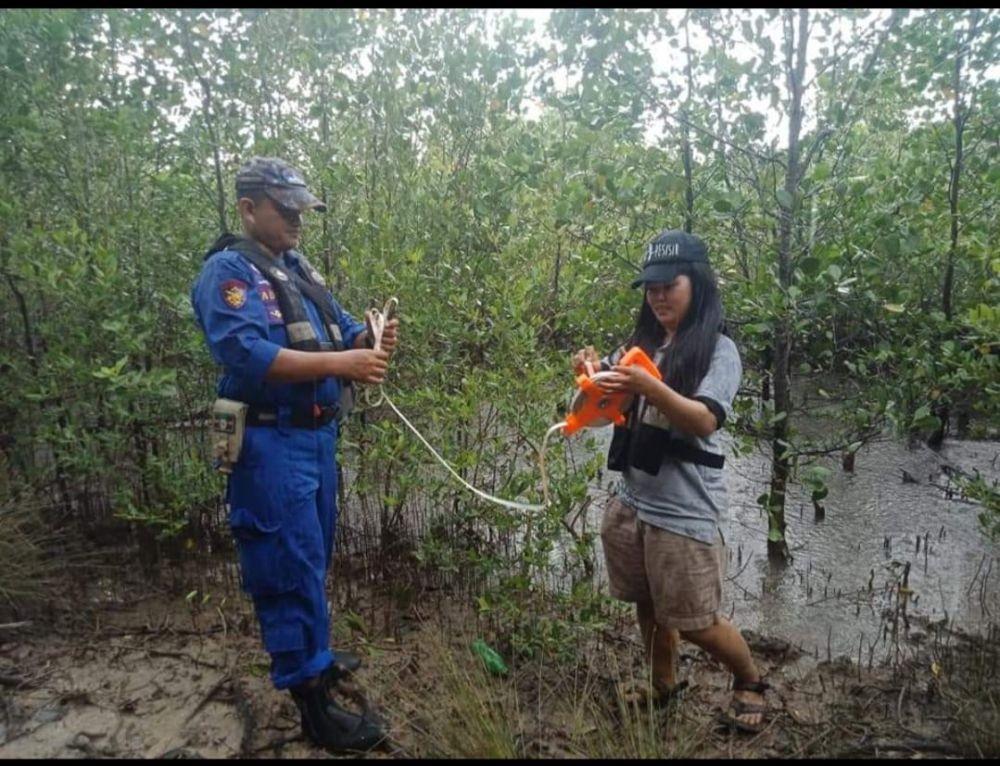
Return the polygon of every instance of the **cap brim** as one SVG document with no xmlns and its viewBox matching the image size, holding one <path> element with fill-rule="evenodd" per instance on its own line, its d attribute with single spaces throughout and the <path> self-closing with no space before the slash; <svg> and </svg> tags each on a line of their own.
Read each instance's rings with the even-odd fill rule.
<svg viewBox="0 0 1000 766">
<path fill-rule="evenodd" d="M 308 210 L 315 210 L 319 212 L 325 212 L 328 208 L 323 202 L 304 187 L 277 187 L 271 186 L 266 189 L 267 195 L 284 207 L 302 212 Z"/>
<path fill-rule="evenodd" d="M 654 282 L 662 282 L 667 283 L 672 282 L 682 270 L 687 261 L 679 260 L 665 263 L 656 263 L 646 266 L 640 276 L 632 282 L 631 287 L 635 288 L 645 283 Z"/>
</svg>

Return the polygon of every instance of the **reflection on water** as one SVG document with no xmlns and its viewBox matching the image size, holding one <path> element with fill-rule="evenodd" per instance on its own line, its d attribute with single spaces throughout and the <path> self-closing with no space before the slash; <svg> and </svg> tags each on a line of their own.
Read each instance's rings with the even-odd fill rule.
<svg viewBox="0 0 1000 766">
<path fill-rule="evenodd" d="M 968 473 L 978 470 L 990 482 L 1000 477 L 1000 444 L 993 442 L 947 441 L 939 455 L 921 446 L 912 451 L 899 441 L 882 439 L 859 450 L 854 473 L 842 472 L 838 459 L 824 458 L 818 463 L 831 470 L 825 520 L 816 522 L 808 491 L 793 483 L 786 506 L 787 539 L 795 560 L 787 567 L 771 567 L 766 554 L 766 520 L 755 500 L 769 484 L 769 458 L 759 453 L 736 458 L 727 455 L 726 476 L 730 509 L 723 531 L 730 555 L 724 592 L 725 611 L 732 614 L 736 625 L 790 641 L 821 659 L 842 654 L 857 657 L 860 635 L 866 648 L 884 634 L 883 612 L 894 599 L 885 585 L 897 581 L 907 561 L 911 563 L 908 586 L 914 591 L 907 613 L 937 620 L 948 618 L 955 627 L 985 634 L 988 624 L 1000 622 L 1000 551 L 981 534 L 977 520 L 981 506 L 945 496 L 949 480 L 941 464 L 951 464 Z M 608 472 L 592 489 L 591 529 L 598 526 L 608 489 L 618 481 L 618 474 Z M 606 452 L 612 429 L 591 431 L 597 451 Z M 903 483 L 904 471 L 918 483 Z M 597 554 L 603 568 L 603 553 Z"/>
</svg>

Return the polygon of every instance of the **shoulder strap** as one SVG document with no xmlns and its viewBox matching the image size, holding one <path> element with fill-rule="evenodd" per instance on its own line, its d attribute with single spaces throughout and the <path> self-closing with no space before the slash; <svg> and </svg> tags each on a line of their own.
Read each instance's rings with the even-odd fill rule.
<svg viewBox="0 0 1000 766">
<path fill-rule="evenodd" d="M 202 260 L 207 260 L 217 252 L 230 249 L 230 245 L 238 239 L 234 234 L 228 232 L 224 232 L 205 253 Z"/>
<path fill-rule="evenodd" d="M 313 302 L 323 318 L 334 351 L 344 351 L 344 340 L 340 330 L 339 319 L 325 288 L 313 282 L 322 280 L 316 270 L 299 254 L 306 274 L 310 277 L 308 281 L 276 261 L 251 239 L 227 233 L 219 237 L 205 255 L 206 259 L 222 250 L 234 250 L 255 266 L 267 278 L 274 290 L 284 319 L 289 345 L 297 351 L 321 351 L 322 347 L 302 302 L 303 294 Z"/>
<path fill-rule="evenodd" d="M 258 244 L 249 238 L 223 235 L 210 250 L 206 257 L 222 249 L 227 249 L 236 251 L 252 264 L 268 279 L 275 291 L 284 320 L 286 330 L 291 348 L 304 351 L 320 351 L 320 343 L 303 304 L 302 294 L 299 287 L 302 280 L 264 252 Z"/>
<path fill-rule="evenodd" d="M 320 311 L 326 324 L 327 330 L 336 350 L 341 350 L 345 349 L 339 323 L 340 318 L 325 284 L 322 276 L 301 253 L 296 252 L 305 277 L 293 272 L 291 275 L 300 291 L 308 297 L 317 307 Z"/>
</svg>

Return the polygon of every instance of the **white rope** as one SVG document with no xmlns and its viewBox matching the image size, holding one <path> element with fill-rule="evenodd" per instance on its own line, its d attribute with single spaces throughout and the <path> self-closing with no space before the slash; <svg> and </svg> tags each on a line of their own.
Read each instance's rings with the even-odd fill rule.
<svg viewBox="0 0 1000 766">
<path fill-rule="evenodd" d="M 384 392 L 379 390 L 385 401 L 401 419 L 414 433 L 435 457 L 461 484 L 486 501 L 509 508 L 521 510 L 534 511 L 542 510 L 548 505 L 547 488 L 545 492 L 546 499 L 544 504 L 530 504 L 507 500 L 490 495 L 478 489 L 466 481 L 446 462 L 409 421 Z"/>
<path fill-rule="evenodd" d="M 544 510 L 550 503 L 547 478 L 544 463 L 544 457 L 549 437 L 552 433 L 564 426 L 564 422 L 556 424 L 546 432 L 539 455 L 539 464 L 541 475 L 544 504 L 531 504 L 502 499 L 488 494 L 478 489 L 460 476 L 444 459 L 402 413 L 385 393 L 383 386 L 378 384 L 379 398 L 374 402 L 370 402 L 369 389 L 365 389 L 366 404 L 371 407 L 378 407 L 383 401 L 387 403 L 410 430 L 415 434 L 431 453 L 461 484 L 484 500 L 501 506 L 518 510 L 535 511 Z M 381 349 L 381 341 L 386 321 L 395 311 L 399 301 L 392 296 L 386 303 L 383 311 L 373 308 L 368 310 L 366 314 L 375 349 Z"/>
<path fill-rule="evenodd" d="M 566 426 L 566 422 L 562 421 L 550 427 L 544 436 L 539 454 L 539 464 L 544 502 L 546 506 L 550 504 L 550 499 L 548 489 L 548 482 L 545 467 L 545 456 L 547 448 L 547 443 L 550 435 Z"/>
</svg>

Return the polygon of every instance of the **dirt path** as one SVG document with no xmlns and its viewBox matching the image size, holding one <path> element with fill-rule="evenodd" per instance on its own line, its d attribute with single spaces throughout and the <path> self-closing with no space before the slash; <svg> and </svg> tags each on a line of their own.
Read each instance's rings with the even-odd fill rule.
<svg viewBox="0 0 1000 766">
<path fill-rule="evenodd" d="M 430 620 L 414 624 L 398 639 L 352 633 L 354 649 L 367 660 L 356 681 L 379 706 L 392 727 L 393 745 L 368 757 L 452 755 L 598 756 L 605 749 L 631 755 L 721 757 L 988 755 L 981 743 L 957 742 L 955 710 L 944 692 L 946 654 L 933 661 L 929 651 L 894 669 L 860 670 L 845 658 L 805 670 L 797 661 L 801 652 L 783 641 L 748 633 L 749 642 L 773 688 L 768 696 L 773 712 L 768 729 L 756 736 L 733 734 L 716 725 L 715 716 L 729 702 L 729 676 L 697 648 L 684 643 L 680 676 L 690 684 L 681 703 L 655 712 L 645 702 L 641 651 L 626 618 L 569 670 L 529 661 L 502 679 L 487 677 L 467 650 L 471 636 Z M 94 612 L 94 622 L 62 621 L 54 630 L 36 625 L 0 630 L 0 758 L 133 757 L 326 757 L 300 737 L 297 711 L 289 696 L 270 687 L 265 656 L 246 614 L 193 613 L 182 597 L 161 596 Z"/>
</svg>

